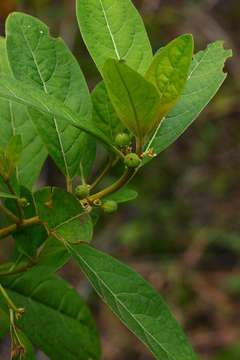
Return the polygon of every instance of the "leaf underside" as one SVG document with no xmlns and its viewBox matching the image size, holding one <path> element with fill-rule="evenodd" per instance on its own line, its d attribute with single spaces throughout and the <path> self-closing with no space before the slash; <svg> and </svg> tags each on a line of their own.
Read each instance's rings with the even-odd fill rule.
<svg viewBox="0 0 240 360">
<path fill-rule="evenodd" d="M 208 45 L 207 49 L 199 52 L 195 55 L 191 65 L 190 71 L 184 92 L 176 104 L 166 117 L 163 120 L 159 128 L 150 140 L 148 146 L 154 148 L 154 152 L 158 154 L 172 144 L 192 123 L 213 97 L 226 78 L 227 74 L 222 71 L 225 62 L 232 54 L 231 50 L 223 50 L 223 41 L 218 41 Z"/>
<path fill-rule="evenodd" d="M 172 41 L 167 45 L 154 57 L 153 61 L 145 75 L 145 78 L 153 84 L 158 90 L 160 97 L 159 116 L 157 120 L 157 124 L 153 124 L 152 130 L 156 127 L 158 123 L 170 110 L 178 100 L 184 89 L 186 83 L 193 54 L 193 39 L 191 34 L 185 34 Z"/>
</svg>

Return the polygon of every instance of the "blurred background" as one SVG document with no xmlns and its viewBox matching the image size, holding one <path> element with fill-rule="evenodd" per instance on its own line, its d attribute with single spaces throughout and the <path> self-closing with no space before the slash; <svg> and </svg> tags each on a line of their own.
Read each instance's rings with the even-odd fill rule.
<svg viewBox="0 0 240 360">
<path fill-rule="evenodd" d="M 116 215 L 101 218 L 95 232 L 94 245 L 111 254 L 132 267 L 149 281 L 163 297 L 184 329 L 199 358 L 203 360 L 240 360 L 240 169 L 240 0 L 133 0 L 144 20 L 154 51 L 182 33 L 192 33 L 195 40 L 195 52 L 205 48 L 208 43 L 220 39 L 225 41 L 225 48 L 232 48 L 234 56 L 228 62 L 225 70 L 229 72 L 229 76 L 215 98 L 180 139 L 156 158 L 138 174 L 132 185 L 139 193 L 138 199 L 121 207 Z M 91 90 L 101 78 L 100 77 L 81 39 L 75 17 L 75 0 L 0 0 L 0 33 L 4 36 L 4 23 L 7 16 L 11 11 L 20 10 L 36 16 L 49 25 L 53 36 L 62 36 L 79 61 Z M 100 331 L 103 348 L 103 360 L 154 360 L 148 351 L 111 313 L 97 297 L 74 264 L 70 262 L 60 272 L 80 293 L 90 305 Z M 41 183 L 62 184 L 61 176 L 49 158 L 41 178 Z M 11 243 L 1 243 L 0 263 L 9 259 L 11 251 Z M 9 339 L 5 339 L 0 345 L 0 360 L 9 360 Z M 46 356 L 39 352 L 38 359 L 47 360 Z M 109 182 L 114 179 L 112 173 L 105 181 Z M 104 152 L 99 158 L 98 166 L 104 158 Z"/>
</svg>

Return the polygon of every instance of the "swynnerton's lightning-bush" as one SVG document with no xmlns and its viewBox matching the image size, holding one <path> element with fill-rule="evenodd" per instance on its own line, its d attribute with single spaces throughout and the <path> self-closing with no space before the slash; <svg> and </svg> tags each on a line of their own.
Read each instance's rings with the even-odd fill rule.
<svg viewBox="0 0 240 360">
<path fill-rule="evenodd" d="M 223 49 L 221 40 L 211 44 L 207 48 L 193 56 L 193 37 L 189 34 L 184 34 L 173 40 L 153 56 L 148 37 L 141 18 L 130 0 L 77 0 L 77 17 L 81 33 L 89 52 L 102 76 L 102 80 L 90 94 L 83 74 L 78 63 L 62 40 L 51 37 L 47 26 L 37 19 L 22 13 L 12 13 L 6 21 L 6 38 L 0 38 L 0 209 L 6 221 L 6 227 L 0 229 L 0 238 L 8 241 L 10 234 L 14 240 L 14 254 L 12 263 L 0 265 L 0 335 L 11 334 L 13 359 L 35 359 L 34 346 L 40 349 L 52 360 L 97 360 L 101 358 L 99 335 L 90 311 L 78 293 L 64 280 L 54 273 L 72 257 L 98 294 L 118 317 L 149 349 L 158 360 L 193 360 L 197 357 L 180 327 L 160 295 L 141 277 L 134 271 L 114 258 L 97 250 L 90 245 L 97 216 L 117 212 L 118 204 L 134 199 L 138 194 L 126 186 L 142 167 L 177 139 L 196 118 L 215 94 L 227 76 L 222 69 L 227 58 L 231 56 L 231 51 Z M 51 156 L 66 179 L 66 189 L 47 187 L 32 191 L 47 155 Z M 102 144 L 108 153 L 109 161 L 98 178 L 93 180 L 88 176 L 96 156 L 96 143 Z M 103 178 L 115 165 L 122 169 L 122 175 L 111 185 L 98 191 L 94 190 Z M 77 177 L 79 185 L 73 189 L 73 180 Z"/>
</svg>

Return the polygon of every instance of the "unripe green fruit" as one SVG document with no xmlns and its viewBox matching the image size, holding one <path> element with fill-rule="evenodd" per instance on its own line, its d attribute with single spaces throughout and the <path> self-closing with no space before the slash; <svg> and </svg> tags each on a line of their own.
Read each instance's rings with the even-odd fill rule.
<svg viewBox="0 0 240 360">
<path fill-rule="evenodd" d="M 127 167 L 131 168 L 135 168 L 139 166 L 141 161 L 139 157 L 136 153 L 130 153 L 125 156 L 124 163 Z"/>
<path fill-rule="evenodd" d="M 109 200 L 105 202 L 103 206 L 103 209 L 105 213 L 110 214 L 115 213 L 118 207 L 118 206 L 116 202 L 111 200 Z"/>
<path fill-rule="evenodd" d="M 30 204 L 26 198 L 20 198 L 18 201 L 18 202 L 20 205 L 20 206 L 24 208 L 30 205 Z"/>
<path fill-rule="evenodd" d="M 88 197 L 89 193 L 89 186 L 87 185 L 79 185 L 77 186 L 76 186 L 75 190 L 75 194 L 78 199 L 86 199 L 84 198 Z"/>
<path fill-rule="evenodd" d="M 120 133 L 116 136 L 115 141 L 116 145 L 120 146 L 118 147 L 123 147 L 129 145 L 131 140 L 129 135 L 125 133 Z"/>
</svg>

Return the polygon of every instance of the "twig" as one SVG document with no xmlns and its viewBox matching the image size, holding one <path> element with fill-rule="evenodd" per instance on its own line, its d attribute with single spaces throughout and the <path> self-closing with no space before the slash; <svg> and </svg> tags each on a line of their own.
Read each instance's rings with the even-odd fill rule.
<svg viewBox="0 0 240 360">
<path fill-rule="evenodd" d="M 109 159 L 109 160 L 106 166 L 103 170 L 101 174 L 99 176 L 93 183 L 90 187 L 90 190 L 94 189 L 100 182 L 111 168 L 113 164 L 114 160 L 115 157 L 113 156 L 112 155 Z"/>
<path fill-rule="evenodd" d="M 11 211 L 7 209 L 0 203 L 0 211 L 1 211 L 15 223 L 18 224 L 19 222 L 19 218 L 14 215 Z"/>
<path fill-rule="evenodd" d="M 11 234 L 12 234 L 18 230 L 22 228 L 25 228 L 30 227 L 37 224 L 41 224 L 41 221 L 39 217 L 37 216 L 32 218 L 23 220 L 23 222 L 18 224 L 14 224 L 9 226 L 2 229 L 0 229 L 0 239 L 5 237 Z"/>
</svg>

